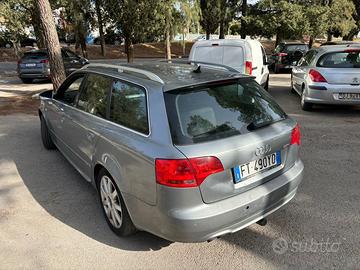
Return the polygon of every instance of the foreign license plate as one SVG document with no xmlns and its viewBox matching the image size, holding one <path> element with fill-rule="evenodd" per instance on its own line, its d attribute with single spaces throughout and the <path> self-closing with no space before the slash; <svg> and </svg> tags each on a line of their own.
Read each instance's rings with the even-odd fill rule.
<svg viewBox="0 0 360 270">
<path fill-rule="evenodd" d="M 281 155 L 280 151 L 278 151 L 274 153 L 264 157 L 262 157 L 256 160 L 251 161 L 251 162 L 240 165 L 233 168 L 234 182 L 238 183 L 245 179 L 250 177 L 258 173 L 269 169 L 280 165 L 281 163 Z"/>
<path fill-rule="evenodd" d="M 346 100 L 360 100 L 360 93 L 339 93 L 339 99 Z"/>
<path fill-rule="evenodd" d="M 24 65 L 27 67 L 35 67 L 36 65 L 36 63 L 28 63 Z"/>
</svg>

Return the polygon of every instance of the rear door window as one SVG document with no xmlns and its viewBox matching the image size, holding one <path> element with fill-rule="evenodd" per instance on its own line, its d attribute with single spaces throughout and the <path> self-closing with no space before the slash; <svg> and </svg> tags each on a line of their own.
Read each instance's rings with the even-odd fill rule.
<svg viewBox="0 0 360 270">
<path fill-rule="evenodd" d="M 33 52 L 29 53 L 25 53 L 23 57 L 22 56 L 22 60 L 34 60 L 47 59 L 48 57 L 47 53 L 45 52 Z"/>
<path fill-rule="evenodd" d="M 207 85 L 189 89 L 182 89 L 170 91 L 165 93 L 165 99 L 168 117 L 172 135 L 173 143 L 177 145 L 181 145 L 197 143 L 215 140 L 250 132 L 254 130 L 281 120 L 285 119 L 286 115 L 273 99 L 253 80 L 242 80 L 223 84 Z"/>
<path fill-rule="evenodd" d="M 112 83 L 111 97 L 110 110 L 110 115 L 109 119 L 113 122 L 128 128 L 144 134 L 149 134 L 149 129 L 147 107 L 147 101 L 146 92 L 144 88 L 127 82 L 117 80 Z"/>
<path fill-rule="evenodd" d="M 243 65 L 244 61 L 244 55 L 243 48 L 238 46 L 224 46 L 223 57 L 223 62 L 222 64 L 232 67 L 240 67 Z"/>
<path fill-rule="evenodd" d="M 317 64 L 318 67 L 333 68 L 360 68 L 360 49 L 358 50 L 350 50 L 338 52 L 334 52 L 328 53 L 320 57 Z"/>
<path fill-rule="evenodd" d="M 290 45 L 286 45 L 285 51 L 286 50 L 288 52 L 302 51 L 306 51 L 308 50 L 308 46 L 305 44 L 294 44 Z"/>
<path fill-rule="evenodd" d="M 92 114 L 103 118 L 107 118 L 107 107 L 110 87 L 112 82 L 112 78 L 106 76 L 95 74 L 88 74 L 85 84 L 80 94 L 77 105 L 78 108 Z"/>
<path fill-rule="evenodd" d="M 214 63 L 222 63 L 223 53 L 223 47 L 217 46 L 202 46 L 200 47 L 196 47 L 194 57 L 195 58 L 194 60 L 203 62 Z"/>
</svg>

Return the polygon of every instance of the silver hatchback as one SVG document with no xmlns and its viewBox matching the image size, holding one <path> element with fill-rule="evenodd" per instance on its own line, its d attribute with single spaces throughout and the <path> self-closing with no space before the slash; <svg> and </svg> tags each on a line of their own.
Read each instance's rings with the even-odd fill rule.
<svg viewBox="0 0 360 270">
<path fill-rule="evenodd" d="M 332 104 L 355 105 L 360 105 L 360 44 L 348 44 L 346 45 L 340 45 L 322 46 L 317 49 L 313 49 L 307 52 L 305 56 L 293 67 L 291 79 L 292 91 L 301 95 L 301 106 L 303 110 L 311 110 L 314 104 Z"/>
<path fill-rule="evenodd" d="M 44 146 L 48 149 L 58 148 L 84 178 L 96 187 L 107 223 L 116 234 L 123 236 L 131 234 L 138 230 L 144 230 L 172 241 L 195 242 L 210 240 L 225 234 L 235 232 L 256 222 L 263 223 L 264 218 L 287 203 L 293 198 L 302 179 L 304 166 L 299 158 L 300 130 L 295 121 L 288 117 L 267 92 L 255 82 L 254 78 L 226 71 L 216 67 L 181 64 L 156 63 L 118 66 L 114 65 L 90 65 L 71 74 L 56 93 L 46 92 L 42 94 L 39 114 L 41 121 L 41 133 Z"/>
</svg>

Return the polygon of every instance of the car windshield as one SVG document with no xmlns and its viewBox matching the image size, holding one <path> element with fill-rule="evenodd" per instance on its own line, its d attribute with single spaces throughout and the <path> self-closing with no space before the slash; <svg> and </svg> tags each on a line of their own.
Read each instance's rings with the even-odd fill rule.
<svg viewBox="0 0 360 270">
<path fill-rule="evenodd" d="M 360 49 L 356 49 L 358 50 L 349 50 L 340 52 L 336 52 L 328 53 L 322 56 L 319 60 L 317 66 L 321 67 L 332 68 L 360 68 Z"/>
<path fill-rule="evenodd" d="M 47 58 L 47 53 L 45 52 L 32 52 L 30 53 L 25 53 L 23 57 L 21 58 L 24 60 L 30 60 L 34 59 L 32 60 Z"/>
<path fill-rule="evenodd" d="M 292 45 L 286 45 L 286 51 L 290 52 L 299 51 L 306 51 L 308 50 L 308 46 L 304 44 L 294 44 Z"/>
<path fill-rule="evenodd" d="M 170 91 L 165 93 L 165 99 L 167 111 L 173 143 L 177 145 L 181 145 L 197 143 L 215 140 L 246 133 L 284 119 L 286 115 L 269 94 L 265 91 L 254 81 L 250 79 L 246 80 L 242 80 L 225 83 L 207 85 L 189 89 L 182 89 Z"/>
</svg>

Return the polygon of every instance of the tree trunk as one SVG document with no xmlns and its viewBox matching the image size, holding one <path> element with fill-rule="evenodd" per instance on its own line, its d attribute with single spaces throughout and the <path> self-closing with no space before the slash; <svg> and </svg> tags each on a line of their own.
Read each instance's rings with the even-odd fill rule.
<svg viewBox="0 0 360 270">
<path fill-rule="evenodd" d="M 103 26 L 103 20 L 101 10 L 101 0 L 96 0 L 95 3 L 96 10 L 98 22 L 99 32 L 100 36 L 101 50 L 102 56 L 104 56 L 106 55 L 105 40 Z"/>
<path fill-rule="evenodd" d="M 244 39 L 246 38 L 247 31 L 246 30 L 247 26 L 246 28 L 246 22 L 244 18 L 247 14 L 247 0 L 243 0 L 242 2 L 242 6 L 241 11 L 242 9 L 241 27 L 242 28 L 241 31 L 241 38 Z"/>
<path fill-rule="evenodd" d="M 182 53 L 184 57 L 186 54 L 186 49 L 185 34 L 185 30 L 183 30 L 182 37 L 182 50 L 183 52 Z"/>
<path fill-rule="evenodd" d="M 167 60 L 171 60 L 171 42 L 170 44 L 171 39 L 170 34 L 171 36 L 170 30 L 171 32 L 171 21 L 170 23 L 171 17 L 171 10 L 168 8 L 166 13 L 165 22 L 166 23 L 165 28 L 165 40 L 166 58 Z"/>
<path fill-rule="evenodd" d="M 50 74 L 55 92 L 64 80 L 65 80 L 66 76 L 62 57 L 60 44 L 59 41 L 53 16 L 49 0 L 35 0 L 36 6 L 39 12 L 39 19 L 40 23 L 45 39 L 46 46 L 48 50 L 49 59 L 51 74 Z"/>
<path fill-rule="evenodd" d="M 211 34 L 209 30 L 207 28 L 206 31 L 206 40 L 210 40 L 210 34 Z"/>
<path fill-rule="evenodd" d="M 12 41 L 12 43 L 14 50 L 15 55 L 18 61 L 19 60 L 20 60 L 22 56 L 21 47 L 20 43 L 17 39 L 16 41 Z"/>
<path fill-rule="evenodd" d="M 134 57 L 134 50 L 132 42 L 130 39 L 131 38 L 125 38 L 125 51 L 127 55 L 127 62 L 129 63 L 133 63 Z"/>
<path fill-rule="evenodd" d="M 225 35 L 224 22 L 223 20 L 220 21 L 219 34 L 219 39 L 225 39 Z"/>
<path fill-rule="evenodd" d="M 332 34 L 329 32 L 328 31 L 327 40 L 329 43 L 332 39 Z"/>
<path fill-rule="evenodd" d="M 313 45 L 314 41 L 314 37 L 312 36 L 310 36 L 309 43 L 309 48 L 311 49 Z"/>
<path fill-rule="evenodd" d="M 34 30 L 35 35 L 38 48 L 43 49 L 45 49 L 46 48 L 45 43 L 45 39 L 39 20 L 39 16 L 37 8 L 33 8 L 31 11 L 31 17 L 32 23 Z"/>
</svg>

